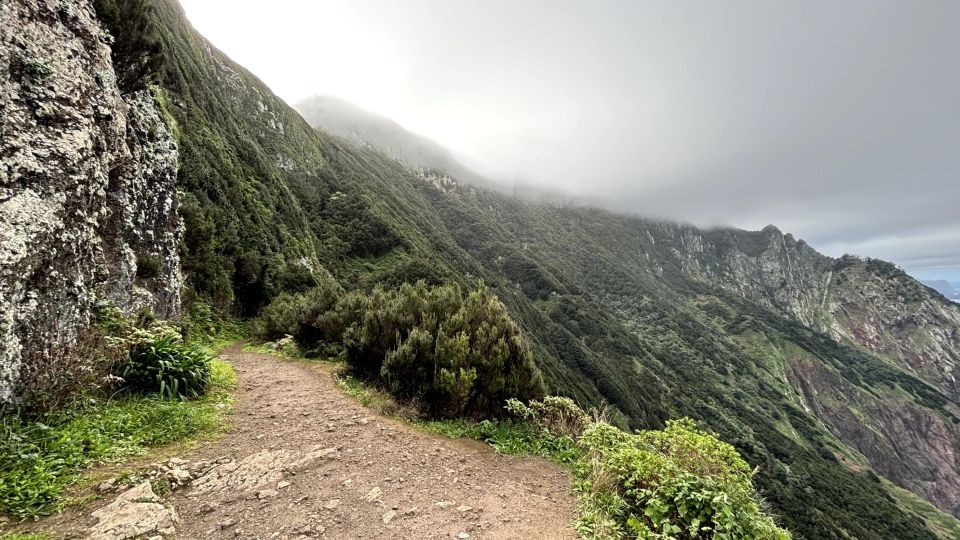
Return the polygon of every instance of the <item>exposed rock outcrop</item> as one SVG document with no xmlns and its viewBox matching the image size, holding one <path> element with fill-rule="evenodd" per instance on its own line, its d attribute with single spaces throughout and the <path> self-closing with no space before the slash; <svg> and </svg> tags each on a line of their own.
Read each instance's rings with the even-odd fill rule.
<svg viewBox="0 0 960 540">
<path fill-rule="evenodd" d="M 696 279 L 721 286 L 759 304 L 789 316 L 810 327 L 831 335 L 839 342 L 853 343 L 892 360 L 913 374 L 938 388 L 956 402 L 960 400 L 960 304 L 948 301 L 889 263 L 846 256 L 836 260 L 821 254 L 802 241 L 769 226 L 758 232 L 727 230 L 703 231 L 690 227 L 670 227 L 673 252 L 683 271 Z"/>
<path fill-rule="evenodd" d="M 873 469 L 897 484 L 919 494 L 940 508 L 955 515 L 960 515 L 960 447 L 960 426 L 930 410 L 917 406 L 908 399 L 881 399 L 851 384 L 834 372 L 814 360 L 791 355 L 788 359 L 788 380 L 802 397 L 804 407 L 814 413 L 836 436 L 862 455 Z"/>
<path fill-rule="evenodd" d="M 176 211 L 177 150 L 149 89 L 121 95 L 111 57 L 110 36 L 101 28 L 90 0 L 20 0 L 0 3 L 0 403 L 14 401 L 19 376 L 24 367 L 50 356 L 50 350 L 68 351 L 89 324 L 95 302 L 105 298 L 127 311 L 148 307 L 165 317 L 179 310 L 181 282 L 177 249 L 183 229 Z"/>
<path fill-rule="evenodd" d="M 147 480 L 126 491 L 110 504 L 94 512 L 91 516 L 98 519 L 98 523 L 88 531 L 88 539 L 93 540 L 124 540 L 155 535 L 172 535 L 180 519 L 174 508 L 163 505 Z"/>
<path fill-rule="evenodd" d="M 860 453 L 875 470 L 901 486 L 923 496 L 947 512 L 960 516 L 960 432 L 953 417 L 960 413 L 960 306 L 941 297 L 890 263 L 848 256 L 835 260 L 771 226 L 757 232 L 730 230 L 701 231 L 692 227 L 660 226 L 660 248 L 665 244 L 683 272 L 696 280 L 716 285 L 833 337 L 837 341 L 870 351 L 935 387 L 950 401 L 941 412 L 917 405 L 907 398 L 880 397 L 856 387 L 822 363 L 789 356 L 788 382 L 802 399 L 804 407 L 822 421 L 829 431 Z"/>
</svg>

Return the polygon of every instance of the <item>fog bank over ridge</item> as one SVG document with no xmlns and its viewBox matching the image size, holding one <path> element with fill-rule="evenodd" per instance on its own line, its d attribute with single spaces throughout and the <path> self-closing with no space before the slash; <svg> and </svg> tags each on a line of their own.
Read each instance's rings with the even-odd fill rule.
<svg viewBox="0 0 960 540">
<path fill-rule="evenodd" d="M 773 5 L 755 0 L 712 5 L 677 2 L 487 2 L 482 5 L 421 0 L 401 3 L 331 1 L 306 4 L 279 0 L 268 7 L 250 0 L 231 2 L 185 0 L 184 7 L 193 24 L 215 44 L 258 75 L 290 103 L 315 95 L 338 95 L 443 145 L 465 166 L 495 180 L 533 185 L 592 201 L 615 210 L 709 226 L 726 225 L 757 229 L 771 222 L 832 256 L 847 252 L 893 260 L 918 277 L 960 280 L 960 181 L 960 101 L 960 41 L 952 30 L 960 24 L 960 4 L 934 1 L 917 4 L 865 1 Z"/>
</svg>

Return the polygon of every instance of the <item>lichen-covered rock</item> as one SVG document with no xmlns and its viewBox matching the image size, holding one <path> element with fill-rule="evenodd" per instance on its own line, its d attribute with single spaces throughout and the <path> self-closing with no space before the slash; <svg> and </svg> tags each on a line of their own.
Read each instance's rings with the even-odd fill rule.
<svg viewBox="0 0 960 540">
<path fill-rule="evenodd" d="M 127 311 L 147 306 L 165 317 L 177 313 L 181 283 L 177 247 L 183 229 L 176 211 L 177 150 L 148 89 L 123 96 L 117 86 L 108 35 L 100 26 L 90 0 L 22 0 L 0 3 L 0 403 L 14 401 L 18 380 L 24 364 L 55 350 L 66 351 L 90 323 L 92 309 L 98 299 L 108 299 Z"/>
<path fill-rule="evenodd" d="M 97 518 L 99 522 L 89 530 L 87 538 L 91 540 L 124 540 L 143 537 L 153 534 L 172 535 L 175 531 L 179 518 L 174 508 L 165 506 L 160 501 L 159 497 L 153 492 L 150 482 L 144 482 L 129 489 L 108 505 L 92 513 L 92 517 Z"/>
</svg>

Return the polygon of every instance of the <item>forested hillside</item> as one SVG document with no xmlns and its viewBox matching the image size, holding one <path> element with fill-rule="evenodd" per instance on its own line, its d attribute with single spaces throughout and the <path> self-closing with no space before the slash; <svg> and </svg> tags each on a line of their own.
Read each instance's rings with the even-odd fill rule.
<svg viewBox="0 0 960 540">
<path fill-rule="evenodd" d="M 186 228 L 180 256 L 189 290 L 240 316 L 255 316 L 281 292 L 300 292 L 333 279 L 346 290 L 422 280 L 472 288 L 479 277 L 503 301 L 528 338 L 533 357 L 550 391 L 572 397 L 584 405 L 608 402 L 622 424 L 635 428 L 661 427 L 666 420 L 685 415 L 701 420 L 757 467 L 755 481 L 785 526 L 804 538 L 935 538 L 933 526 L 893 497 L 880 475 L 927 499 L 949 514 L 960 515 L 960 421 L 956 383 L 960 311 L 888 264 L 850 258 L 832 260 L 770 227 L 760 232 L 698 230 L 692 227 L 622 216 L 594 209 L 530 203 L 461 183 L 440 171 L 413 171 L 386 156 L 312 128 L 258 80 L 213 47 L 190 27 L 175 0 L 101 0 L 97 11 L 118 40 L 113 51 L 123 64 L 151 70 L 160 89 L 165 119 L 179 147 L 179 204 Z"/>
</svg>

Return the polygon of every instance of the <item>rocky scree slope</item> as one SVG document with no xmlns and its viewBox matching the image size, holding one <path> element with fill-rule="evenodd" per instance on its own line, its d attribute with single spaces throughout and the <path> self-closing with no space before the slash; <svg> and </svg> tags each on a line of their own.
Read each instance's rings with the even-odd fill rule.
<svg viewBox="0 0 960 540">
<path fill-rule="evenodd" d="M 145 307 L 164 317 L 179 311 L 181 280 L 178 246 L 184 229 L 176 211 L 177 150 L 150 88 L 118 86 L 117 70 L 111 57 L 110 36 L 103 31 L 90 1 L 17 0 L 0 5 L 0 272 L 0 403 L 17 402 L 20 384 L 70 366 L 48 367 L 79 344 L 97 299 L 106 299 L 129 311 Z"/>
</svg>

